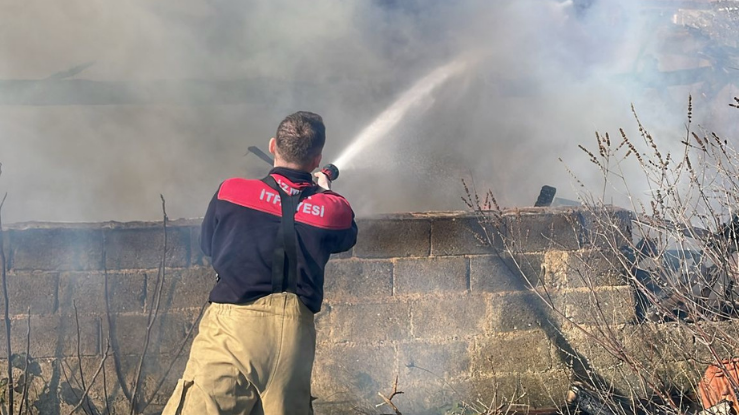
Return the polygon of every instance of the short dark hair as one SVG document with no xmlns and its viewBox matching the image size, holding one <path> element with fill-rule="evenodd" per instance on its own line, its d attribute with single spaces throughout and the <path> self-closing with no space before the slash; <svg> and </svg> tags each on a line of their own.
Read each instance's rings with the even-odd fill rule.
<svg viewBox="0 0 739 415">
<path fill-rule="evenodd" d="M 275 136 L 277 148 L 281 156 L 285 161 L 302 165 L 310 163 L 314 157 L 321 153 L 325 142 L 325 126 L 321 117 L 314 113 L 303 111 L 299 111 L 286 117 L 279 125 Z"/>
</svg>

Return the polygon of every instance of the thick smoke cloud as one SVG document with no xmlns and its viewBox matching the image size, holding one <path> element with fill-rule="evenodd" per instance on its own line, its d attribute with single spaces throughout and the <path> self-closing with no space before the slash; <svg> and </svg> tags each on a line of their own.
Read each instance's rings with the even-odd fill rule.
<svg viewBox="0 0 739 415">
<path fill-rule="evenodd" d="M 478 189 L 492 188 L 506 205 L 532 205 L 541 184 L 555 185 L 566 198 L 571 180 L 559 160 L 560 156 L 575 170 L 588 171 L 576 144 L 591 142 L 594 130 L 616 131 L 619 126 L 632 126 L 628 104 L 634 102 L 656 129 L 677 138 L 690 87 L 669 89 L 669 97 L 637 83 L 616 81 L 618 74 L 644 70 L 645 52 L 656 53 L 641 1 L 575 1 L 391 0 L 356 2 L 333 0 L 208 1 L 129 1 L 73 0 L 57 3 L 34 0 L 0 5 L 0 121 L 0 188 L 10 193 L 3 215 L 6 221 L 48 220 L 55 221 L 145 220 L 159 218 L 159 193 L 167 198 L 170 217 L 200 217 L 219 182 L 230 176 L 259 177 L 268 167 L 253 156 L 244 156 L 249 145 L 263 147 L 284 115 L 301 109 L 323 114 L 329 134 L 324 160 L 334 160 L 359 132 L 418 79 L 447 62 L 463 59 L 469 68 L 434 90 L 430 98 L 410 111 L 399 127 L 364 152 L 342 174 L 334 189 L 350 198 L 359 214 L 415 210 L 461 209 L 461 178 L 474 179 Z M 34 91 L 20 80 L 45 80 L 32 84 Z"/>
</svg>

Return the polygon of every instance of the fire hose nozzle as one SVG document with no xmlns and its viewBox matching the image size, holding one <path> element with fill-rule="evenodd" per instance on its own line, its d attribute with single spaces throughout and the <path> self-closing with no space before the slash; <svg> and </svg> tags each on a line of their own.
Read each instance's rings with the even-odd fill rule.
<svg viewBox="0 0 739 415">
<path fill-rule="evenodd" d="M 330 181 L 335 181 L 339 176 L 339 170 L 335 165 L 331 164 L 326 164 L 321 170 L 322 173 L 325 174 Z"/>
</svg>

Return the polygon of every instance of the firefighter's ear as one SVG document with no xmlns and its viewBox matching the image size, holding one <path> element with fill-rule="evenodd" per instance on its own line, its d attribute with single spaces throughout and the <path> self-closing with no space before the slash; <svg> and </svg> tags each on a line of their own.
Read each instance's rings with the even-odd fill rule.
<svg viewBox="0 0 739 415">
<path fill-rule="evenodd" d="M 276 139 L 273 137 L 269 139 L 268 149 L 271 154 L 276 155 Z"/>
</svg>

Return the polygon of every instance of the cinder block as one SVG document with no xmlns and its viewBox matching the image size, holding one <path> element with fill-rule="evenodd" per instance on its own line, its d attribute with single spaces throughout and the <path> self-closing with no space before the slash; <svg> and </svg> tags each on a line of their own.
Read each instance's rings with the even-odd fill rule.
<svg viewBox="0 0 739 415">
<path fill-rule="evenodd" d="M 95 383 L 91 382 L 102 361 L 102 355 L 95 356 L 69 357 L 62 359 L 36 359 L 31 361 L 30 372 L 28 379 L 28 393 L 29 413 L 40 414 L 70 414 L 83 395 L 85 389 L 80 382 L 80 367 L 84 374 L 85 384 L 89 389 L 86 401 L 79 410 L 80 413 L 104 413 L 106 392 L 110 409 L 109 413 L 129 413 L 130 405 L 121 394 L 115 374 L 115 367 L 111 356 L 104 362 L 107 390 L 103 388 L 103 373 L 98 373 Z M 21 367 L 26 363 L 19 360 L 20 365 L 15 365 L 16 380 L 23 371 Z M 7 366 L 4 361 L 0 363 L 0 370 L 6 374 Z M 147 387 L 153 388 L 153 382 L 148 382 Z"/>
<path fill-rule="evenodd" d="M 374 346 L 343 344 L 334 344 L 329 346 L 323 345 L 317 349 L 312 380 L 312 392 L 321 402 L 350 402 L 354 403 L 369 402 L 376 402 L 378 392 L 391 390 L 395 377 L 398 373 L 396 347 L 391 345 L 380 345 Z"/>
<path fill-rule="evenodd" d="M 712 355 L 712 351 L 725 358 L 732 356 L 736 356 L 736 347 L 735 339 L 739 338 L 739 326 L 734 318 L 724 321 L 715 321 L 710 324 L 701 324 L 700 330 L 694 326 L 683 327 L 683 333 L 678 332 L 676 323 L 665 324 L 664 330 L 668 333 L 664 335 L 665 341 L 672 340 L 669 343 L 673 349 L 683 350 L 687 353 L 694 352 L 689 356 L 697 362 L 705 362 L 712 361 L 716 358 Z M 652 323 L 652 325 L 658 326 L 661 324 L 656 324 Z M 711 345 L 709 349 L 706 344 Z"/>
<path fill-rule="evenodd" d="M 157 354 L 151 354 L 147 353 L 142 366 L 140 389 L 148 397 L 152 396 L 155 386 L 164 374 L 173 357 Z M 180 360 L 187 360 L 187 355 L 177 360 L 159 392 L 155 397 L 153 404 L 159 405 L 162 399 L 167 399 L 172 392 L 177 380 L 185 370 Z M 129 389 L 134 383 L 140 359 L 139 355 L 125 355 L 119 357 L 120 367 L 120 372 Z M 105 365 L 109 387 L 110 399 L 116 404 L 121 404 L 118 400 L 122 394 L 119 387 L 119 382 L 116 373 L 116 368 L 110 355 Z M 130 411 L 130 406 L 121 405 L 125 408 L 124 412 Z M 114 404 L 115 409 L 121 407 Z M 146 413 L 150 413 L 148 407 Z"/>
<path fill-rule="evenodd" d="M 493 411 L 497 405 L 503 404 L 502 412 L 512 412 L 519 408 L 523 407 L 528 410 L 549 409 L 562 406 L 565 401 L 566 394 L 571 382 L 569 371 L 552 371 L 543 373 L 519 372 L 499 372 L 473 377 L 468 383 L 469 393 L 468 397 L 476 402 L 492 403 Z M 497 401 L 493 400 L 497 397 Z"/>
<path fill-rule="evenodd" d="M 114 229 L 106 232 L 106 269 L 155 269 L 160 266 L 163 250 L 163 230 L 159 228 L 131 228 L 127 229 Z M 166 267 L 185 267 L 189 266 L 190 246 L 190 233 L 188 228 L 173 227 L 167 229 L 167 244 Z"/>
<path fill-rule="evenodd" d="M 545 253 L 543 265 L 544 271 L 544 283 L 547 288 L 556 289 L 567 288 L 571 285 L 568 283 L 568 277 L 570 269 L 570 252 L 558 250 L 550 250 Z"/>
<path fill-rule="evenodd" d="M 399 379 L 399 388 L 404 394 L 396 395 L 393 402 L 403 414 L 443 415 L 450 414 L 461 414 L 461 408 L 457 406 L 461 401 L 474 402 L 468 398 L 466 381 L 445 381 L 425 372 L 425 379 L 421 382 L 410 382 L 410 378 L 402 375 Z M 384 395 L 390 393 L 392 388 L 387 387 L 381 391 Z M 386 414 L 391 413 L 386 411 L 378 413 Z M 348 411 L 344 413 L 352 413 Z"/>
<path fill-rule="evenodd" d="M 682 323 L 653 323 L 627 324 L 612 331 L 617 333 L 616 340 L 620 341 L 627 353 L 643 362 L 648 362 L 653 365 L 688 360 L 700 362 L 708 362 L 714 359 L 712 352 L 716 353 L 720 356 L 733 356 L 735 352 L 734 346 L 731 341 L 717 341 L 721 338 L 735 339 L 739 332 L 735 322 L 727 321 L 701 325 L 700 330 L 696 331 L 696 327 Z M 696 340 L 703 332 L 708 336 L 706 342 Z M 706 343 L 711 343 L 710 350 Z"/>
<path fill-rule="evenodd" d="M 314 322 L 316 330 L 316 344 L 330 343 L 331 339 L 331 312 L 332 306 L 328 303 L 324 302 L 320 311 L 314 315 Z"/>
<path fill-rule="evenodd" d="M 557 295 L 557 302 L 564 305 L 567 318 L 578 324 L 600 324 L 617 325 L 632 322 L 636 320 L 635 296 L 632 288 L 627 286 L 618 287 L 603 287 L 595 290 L 585 289 L 567 292 Z"/>
<path fill-rule="evenodd" d="M 561 406 L 564 401 L 571 380 L 569 371 L 551 371 L 543 373 L 520 372 L 516 371 L 505 373 L 497 372 L 493 375 L 475 377 L 471 380 L 472 398 L 477 399 L 481 402 L 491 402 L 494 397 L 498 397 L 497 404 L 508 403 L 515 405 L 511 407 L 504 405 L 502 411 L 513 411 L 521 406 L 514 406 L 517 404 L 522 405 L 530 410 L 550 408 Z"/>
<path fill-rule="evenodd" d="M 191 343 L 192 339 L 186 340 L 187 331 L 197 322 L 192 313 L 168 313 L 159 316 L 152 327 L 148 351 L 152 355 L 173 353 L 184 340 Z M 145 343 L 147 328 L 147 315 L 125 315 L 117 314 L 113 319 L 112 338 L 121 355 L 140 355 Z"/>
<path fill-rule="evenodd" d="M 523 211 L 519 210 L 508 212 L 504 215 L 506 233 L 509 243 L 515 253 L 538 252 L 554 249 L 561 250 L 576 250 L 582 248 L 584 244 L 583 237 L 583 222 L 581 214 L 577 211 L 550 211 L 538 210 L 533 211 L 529 210 Z"/>
<path fill-rule="evenodd" d="M 74 317 L 66 316 L 51 315 L 47 316 L 31 316 L 30 349 L 30 355 L 35 358 L 45 358 L 67 356 L 75 356 L 77 352 L 77 327 Z M 80 344 L 80 353 L 86 356 L 99 354 L 99 334 L 100 322 L 98 317 L 79 316 Z M 11 321 L 11 347 L 14 353 L 25 352 L 27 345 L 28 319 L 20 319 Z M 0 319 L 0 341 L 5 344 L 5 324 Z"/>
<path fill-rule="evenodd" d="M 638 377 L 635 368 L 623 361 L 622 354 L 627 356 L 640 364 L 642 369 L 667 381 L 677 374 L 672 370 L 682 362 L 697 362 L 700 366 L 700 372 L 689 382 L 668 382 L 675 385 L 690 385 L 702 376 L 706 362 L 712 361 L 713 357 L 702 342 L 695 342 L 691 327 L 685 323 L 673 324 L 642 323 L 634 324 L 612 325 L 606 328 L 602 326 L 580 326 L 586 333 L 579 329 L 571 328 L 565 332 L 568 341 L 577 354 L 584 358 L 584 362 L 599 376 L 607 380 L 622 385 L 631 378 Z M 717 341 L 710 346 L 721 356 L 732 356 L 731 351 L 724 355 L 723 342 Z M 605 330 L 609 333 L 607 342 L 603 345 L 593 340 L 595 338 L 602 338 Z M 559 365 L 563 369 L 572 365 L 563 363 Z M 681 377 L 690 372 L 682 372 Z M 706 325 L 700 329 L 712 326 Z"/>
<path fill-rule="evenodd" d="M 665 380 L 665 383 L 669 385 L 680 385 L 685 390 L 689 390 L 689 385 L 695 385 L 697 379 L 701 379 L 705 374 L 707 367 L 704 361 L 699 361 L 695 359 L 690 359 L 676 362 L 663 362 L 658 368 L 658 372 L 661 379 Z"/>
<path fill-rule="evenodd" d="M 79 314 L 96 314 L 101 315 L 106 312 L 105 303 L 105 274 L 101 272 L 68 272 L 60 275 L 59 292 L 59 301 L 60 309 L 63 314 L 72 315 L 75 303 Z M 110 308 L 112 313 L 125 312 L 142 312 L 146 295 L 147 271 L 121 272 L 109 271 L 108 276 L 108 291 Z"/>
<path fill-rule="evenodd" d="M 623 268 L 614 252 L 594 249 L 573 251 L 562 251 L 554 250 L 544 253 L 544 284 L 551 289 L 609 286 L 623 285 L 626 281 Z"/>
<path fill-rule="evenodd" d="M 143 314 L 136 314 L 134 315 L 128 314 L 126 315 L 114 315 L 112 318 L 112 325 L 110 328 L 110 334 L 107 333 L 107 324 L 104 329 L 105 331 L 104 336 L 110 336 L 112 346 L 118 355 L 124 356 L 133 355 L 140 355 L 145 341 L 147 326 L 147 316 Z M 149 343 L 154 343 L 159 339 L 156 339 L 158 333 L 155 329 Z"/>
<path fill-rule="evenodd" d="M 436 256 L 483 254 L 489 254 L 502 247 L 502 242 L 498 230 L 488 225 L 483 227 L 477 217 L 442 217 L 433 219 L 431 235 L 431 255 Z"/>
<path fill-rule="evenodd" d="M 520 372 L 524 371 L 541 372 L 549 370 L 552 366 L 551 343 L 546 334 L 543 330 L 525 330 L 517 332 L 478 338 L 472 356 L 472 370 L 476 373 L 483 374 L 506 372 Z"/>
<path fill-rule="evenodd" d="M 184 342 L 186 346 L 185 350 L 188 354 L 193 338 L 197 333 L 200 320 L 200 308 L 203 304 L 202 303 L 189 310 L 185 310 L 174 312 L 168 312 L 161 315 L 157 322 L 158 326 L 153 326 L 160 332 L 157 347 L 153 350 L 155 354 L 168 355 L 173 355 L 176 351 Z M 192 329 L 191 336 L 187 339 L 187 332 Z"/>
<path fill-rule="evenodd" d="M 147 282 L 152 278 L 152 274 L 156 271 L 148 270 L 149 271 L 129 272 L 108 272 L 108 289 L 110 300 L 109 300 L 111 311 L 116 313 L 131 312 L 141 312 L 146 300 L 147 294 Z"/>
<path fill-rule="evenodd" d="M 393 295 L 393 263 L 388 260 L 376 260 L 349 259 L 345 260 L 332 260 L 328 262 L 325 271 L 324 287 L 326 299 L 340 301 L 344 299 L 380 297 L 388 297 Z"/>
<path fill-rule="evenodd" d="M 371 343 L 398 340 L 410 338 L 411 334 L 410 307 L 406 302 L 391 301 L 393 302 L 346 305 L 332 305 L 331 320 L 333 328 L 332 335 L 332 342 L 354 342 Z"/>
<path fill-rule="evenodd" d="M 193 308 L 185 310 L 178 310 L 175 312 L 165 314 L 163 320 L 163 324 L 170 324 L 173 318 L 179 328 L 173 331 L 169 337 L 164 337 L 165 342 L 160 342 L 159 347 L 155 349 L 158 356 L 162 356 L 167 362 L 176 356 L 178 351 L 182 348 L 179 359 L 183 360 L 181 363 L 183 370 L 191 350 L 194 338 L 198 335 L 202 316 L 207 309 L 207 304 L 202 308 Z M 186 333 L 192 328 L 189 338 Z M 164 330 L 164 326 L 160 326 L 160 330 Z M 179 375 L 173 379 L 176 381 L 179 377 Z M 179 374 L 183 373 L 180 370 Z"/>
<path fill-rule="evenodd" d="M 76 357 L 69 357 L 54 361 L 54 369 L 44 374 L 48 380 L 52 376 L 60 376 L 58 396 L 59 402 L 53 406 L 49 406 L 38 412 L 43 414 L 69 413 L 73 407 L 77 404 L 84 393 L 84 389 L 80 382 L 80 369 L 84 374 L 85 386 L 89 388 L 86 403 L 81 408 L 79 413 L 104 413 L 106 394 L 110 413 L 126 413 L 130 412 L 130 406 L 121 392 L 116 374 L 116 369 L 113 357 L 110 353 L 103 364 L 101 356 L 82 357 L 79 361 Z M 144 362 L 139 390 L 149 397 L 153 392 L 155 382 L 164 371 L 163 365 L 155 359 L 146 358 Z M 128 385 L 132 385 L 139 359 L 125 357 L 120 360 L 122 371 Z M 102 370 L 98 375 L 95 382 L 91 382 L 101 363 L 104 365 L 107 390 L 103 388 L 103 375 Z M 55 404 L 48 396 L 49 391 L 45 390 L 47 395 L 40 398 L 51 404 Z M 161 390 L 166 388 L 171 393 L 170 385 L 167 381 Z M 39 400 L 32 400 L 32 404 L 38 408 Z M 61 365 L 64 365 L 64 374 L 59 374 Z M 150 405 L 147 409 L 146 413 L 153 409 Z"/>
<path fill-rule="evenodd" d="M 353 252 L 354 248 L 352 248 L 347 251 L 339 253 L 331 254 L 330 258 L 331 260 L 340 259 L 345 259 L 352 258 L 353 256 Z"/>
<path fill-rule="evenodd" d="M 172 393 L 176 385 L 177 381 L 181 378 L 184 373 L 189 356 L 189 348 L 183 351 L 179 356 L 173 354 L 169 355 L 160 354 L 155 357 L 159 362 L 158 370 L 154 373 L 160 380 L 165 374 L 166 369 L 172 364 L 172 367 L 169 373 L 164 380 L 162 387 L 154 400 L 155 404 L 165 405 Z"/>
<path fill-rule="evenodd" d="M 529 292 L 509 293 L 491 298 L 491 311 L 488 329 L 494 332 L 505 332 L 521 330 L 529 330 L 534 329 L 546 324 L 550 324 L 549 321 L 557 321 L 556 316 L 551 313 L 550 308 L 542 299 L 532 292 L 528 291 Z"/>
<path fill-rule="evenodd" d="M 543 270 L 544 257 L 544 253 L 522 253 L 518 254 L 514 254 L 515 262 L 512 265 L 512 269 L 516 270 L 528 279 L 531 285 L 539 286 L 542 282 L 544 269 Z M 510 262 L 514 262 L 512 259 L 509 259 Z"/>
<path fill-rule="evenodd" d="M 208 256 L 207 258 L 202 250 L 200 241 L 201 235 L 201 226 L 194 226 L 188 227 L 190 234 L 190 265 L 197 266 L 208 266 L 210 265 Z"/>
<path fill-rule="evenodd" d="M 208 300 L 209 294 L 216 282 L 216 275 L 214 270 L 209 267 L 198 266 L 184 269 L 166 269 L 164 277 L 162 298 L 161 299 L 161 306 L 163 310 L 190 308 L 196 308 L 200 307 Z M 152 304 L 155 299 L 155 294 L 157 278 L 157 272 L 152 272 L 148 274 L 147 283 L 147 304 Z"/>
<path fill-rule="evenodd" d="M 104 274 L 99 272 L 64 272 L 59 277 L 59 307 L 62 313 L 66 315 L 71 315 L 74 311 L 75 304 L 79 314 L 105 314 L 104 281 Z"/>
<path fill-rule="evenodd" d="M 39 229 L 13 230 L 9 231 L 11 243 L 11 255 L 10 266 L 17 270 L 41 270 L 45 271 L 84 270 L 102 269 L 102 232 L 98 229 L 58 229 Z"/>
<path fill-rule="evenodd" d="M 402 220 L 394 219 L 370 219 L 358 221 L 359 232 L 357 243 L 354 248 L 354 255 L 361 258 L 387 258 L 421 256 L 428 256 L 430 252 L 430 240 L 431 224 L 429 220 L 411 219 Z"/>
<path fill-rule="evenodd" d="M 418 385 L 439 379 L 447 381 L 462 376 L 469 375 L 472 348 L 469 342 L 463 341 L 452 341 L 439 343 L 417 342 L 399 345 L 399 361 L 402 369 L 401 374 L 405 385 Z"/>
<path fill-rule="evenodd" d="M 538 282 L 538 275 L 523 274 L 525 268 L 533 268 L 522 262 L 515 262 L 509 259 L 505 261 L 500 257 L 495 255 L 480 256 L 470 257 L 470 287 L 473 292 L 497 292 L 520 291 L 530 288 L 530 284 L 536 285 Z M 525 256 L 523 260 L 536 259 Z"/>
<path fill-rule="evenodd" d="M 632 221 L 634 218 L 634 213 L 625 209 L 617 208 L 604 208 L 599 210 L 591 209 L 587 210 L 583 209 L 578 212 L 583 230 L 584 240 L 587 246 L 610 250 L 632 243 Z"/>
<path fill-rule="evenodd" d="M 323 393 L 316 393 L 316 386 L 313 386 L 312 391 L 312 396 L 320 395 L 313 403 L 314 415 L 344 415 L 352 411 L 363 410 L 362 403 L 357 399 L 355 399 L 347 393 L 340 396 Z M 373 404 L 370 408 L 374 406 Z"/>
<path fill-rule="evenodd" d="M 425 293 L 432 292 L 460 292 L 468 290 L 467 259 L 463 257 L 432 257 L 427 258 L 399 259 L 395 261 L 394 276 L 394 288 L 395 294 Z"/>
<path fill-rule="evenodd" d="M 414 338 L 423 339 L 458 339 L 483 333 L 487 313 L 486 300 L 480 296 L 467 294 L 463 295 L 456 294 L 441 298 L 426 298 L 412 302 L 411 311 Z"/>
<path fill-rule="evenodd" d="M 60 410 L 56 393 L 50 393 L 51 386 L 57 386 L 60 381 L 52 381 L 53 376 L 60 377 L 59 361 L 50 359 L 36 359 L 32 355 L 32 359 L 29 363 L 27 380 L 28 402 L 30 407 L 27 413 L 40 414 L 55 414 L 62 413 Z M 25 366 L 25 359 L 20 355 L 16 355 L 13 363 L 14 381 L 20 380 Z M 7 374 L 7 360 L 3 359 L 0 363 L 0 370 L 3 374 Z M 18 403 L 22 398 L 21 394 L 17 392 L 16 408 L 18 408 Z M 24 402 L 23 406 L 25 414 L 26 406 Z M 4 350 L 2 355 L 5 356 Z"/>
<path fill-rule="evenodd" d="M 32 315 L 40 315 L 51 314 L 56 312 L 58 304 L 58 273 L 52 272 L 38 272 L 16 271 L 7 273 L 7 279 L 9 303 L 9 311 L 11 315 L 26 315 L 29 307 Z M 4 302 L 0 300 L 0 304 Z"/>
<path fill-rule="evenodd" d="M 597 371 L 600 376 L 605 375 L 603 368 L 611 368 L 618 367 L 620 360 L 610 351 L 601 345 L 593 341 L 592 335 L 601 336 L 596 327 L 591 327 L 588 334 L 576 328 L 570 328 L 562 332 L 568 344 L 572 349 L 576 351 L 575 355 L 565 356 L 555 347 L 555 357 L 552 367 L 563 370 L 569 367 L 590 367 Z M 615 340 L 624 340 L 617 335 Z M 622 343 L 625 349 L 628 346 Z"/>
</svg>

